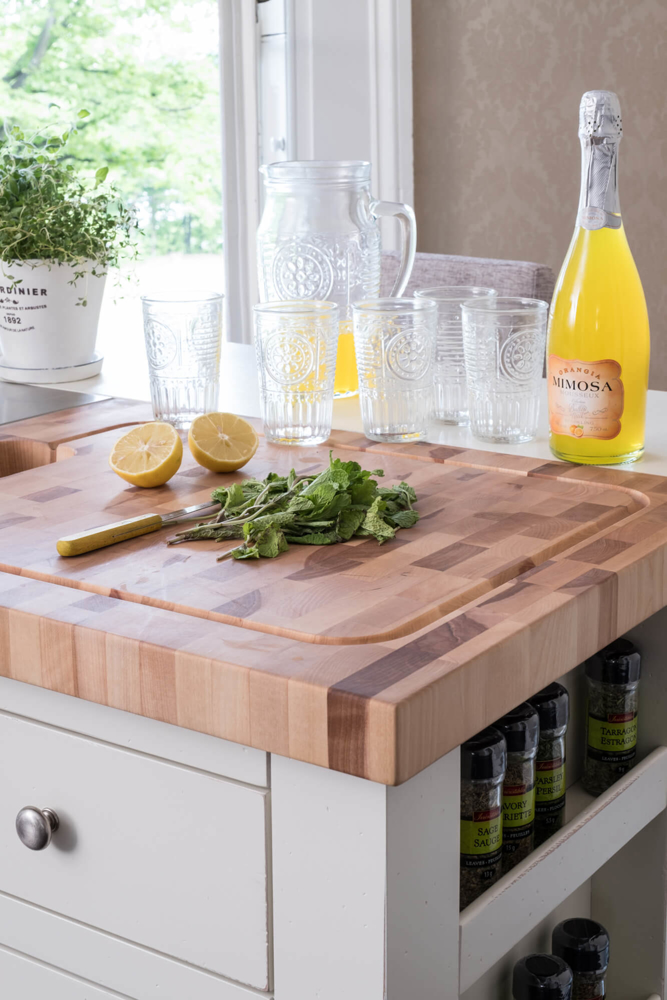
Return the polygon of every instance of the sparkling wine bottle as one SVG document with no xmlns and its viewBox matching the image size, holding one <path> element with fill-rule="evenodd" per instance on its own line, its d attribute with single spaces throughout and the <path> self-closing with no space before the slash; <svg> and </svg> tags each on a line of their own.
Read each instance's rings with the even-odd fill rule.
<svg viewBox="0 0 667 1000">
<path fill-rule="evenodd" d="M 611 464 L 633 461 L 643 454 L 650 346 L 648 316 L 641 282 L 626 237 L 620 213 L 617 176 L 618 148 L 622 133 L 620 105 L 617 95 L 608 91 L 591 91 L 584 94 L 580 106 L 579 133 L 582 149 L 582 177 L 578 216 L 575 231 L 556 286 L 550 312 L 547 354 L 547 370 L 551 449 L 558 458 L 584 464 Z"/>
</svg>

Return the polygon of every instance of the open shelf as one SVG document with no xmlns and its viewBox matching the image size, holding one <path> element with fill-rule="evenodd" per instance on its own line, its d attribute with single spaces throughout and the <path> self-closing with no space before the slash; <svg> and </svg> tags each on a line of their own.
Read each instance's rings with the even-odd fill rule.
<svg viewBox="0 0 667 1000">
<path fill-rule="evenodd" d="M 667 806 L 667 747 L 659 747 L 601 796 L 593 799 L 578 784 L 568 789 L 567 822 L 563 828 L 462 912 L 460 922 L 460 993 L 473 984 L 556 907 L 589 878 Z"/>
</svg>

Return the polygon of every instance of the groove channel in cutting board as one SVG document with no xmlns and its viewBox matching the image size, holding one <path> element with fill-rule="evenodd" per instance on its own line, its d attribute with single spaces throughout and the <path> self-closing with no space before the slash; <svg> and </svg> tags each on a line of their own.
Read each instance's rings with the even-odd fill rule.
<svg viewBox="0 0 667 1000">
<path fill-rule="evenodd" d="M 180 472 L 163 488 L 147 491 L 125 485 L 107 466 L 107 456 L 118 431 L 101 432 L 96 428 L 95 437 L 74 441 L 76 457 L 0 480 L 0 523 L 12 528 L 3 533 L 0 564 L 2 570 L 305 641 L 335 645 L 378 642 L 409 635 L 599 532 L 632 516 L 649 502 L 642 492 L 607 483 L 602 469 L 599 482 L 567 477 L 568 467 L 513 457 L 427 445 L 376 446 L 357 436 L 336 431 L 330 443 L 341 458 L 357 460 L 364 468 L 384 467 L 386 484 L 406 479 L 416 490 L 421 519 L 413 529 L 398 532 L 396 540 L 379 547 L 372 538 L 326 547 L 294 546 L 280 558 L 253 563 L 215 562 L 223 547 L 211 541 L 167 547 L 165 530 L 74 559 L 61 559 L 54 550 L 57 537 L 152 510 L 162 513 L 208 499 L 212 488 L 249 474 L 261 478 L 271 471 L 318 471 L 327 463 L 329 446 L 290 450 L 261 442 L 259 452 L 242 473 L 220 477 L 197 466 L 187 452 Z"/>
</svg>

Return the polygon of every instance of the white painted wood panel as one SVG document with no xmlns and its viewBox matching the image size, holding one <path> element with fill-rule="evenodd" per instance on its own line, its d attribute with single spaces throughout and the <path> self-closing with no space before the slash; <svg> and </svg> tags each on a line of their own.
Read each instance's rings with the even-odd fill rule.
<svg viewBox="0 0 667 1000">
<path fill-rule="evenodd" d="M 33 960 L 25 956 L 13 953 L 0 946 L 0 985 L 3 997 L 12 1000 L 23 998 L 34 1000 L 42 996 L 54 1000 L 126 1000 L 126 995 L 108 991 Z"/>
<path fill-rule="evenodd" d="M 91 736 L 97 739 L 261 787 L 267 787 L 267 754 L 255 749 L 173 725 L 93 703 L 0 676 L 0 709 L 77 733 Z"/>
<path fill-rule="evenodd" d="M 630 1000 L 643 1000 L 650 993 L 666 996 L 666 965 L 665 942 L 667 934 L 667 812 L 663 812 L 633 840 L 625 846 L 598 871 L 592 881 L 592 915 L 604 924 L 610 932 L 613 960 L 610 964 L 608 994 Z M 638 752 L 640 757 L 666 741 L 667 689 L 665 673 L 665 636 L 667 632 L 667 610 L 663 610 L 633 629 L 628 635 L 642 652 L 642 672 L 638 726 Z"/>
<path fill-rule="evenodd" d="M 272 793 L 275 997 L 283 1000 L 382 1000 L 384 987 L 386 788 L 369 781 L 272 755 Z"/>
<path fill-rule="evenodd" d="M 0 718 L 0 759 L 11 764 L 0 773 L 0 890 L 170 955 L 264 990 L 268 982 L 268 920 L 265 827 L 265 793 L 200 772 L 3 714 Z M 13 825 L 17 812 L 27 804 L 54 808 L 62 825 L 48 849 L 35 854 L 20 844 Z"/>
<path fill-rule="evenodd" d="M 83 979 L 101 984 L 114 995 L 130 996 L 135 1000 L 253 1000 L 259 997 L 268 998 L 268 994 L 240 986 L 212 973 L 206 972 L 118 938 L 24 901 L 15 899 L 0 892 L 0 938 L 4 945 L 19 952 L 31 955 L 45 964 L 61 968 Z M 25 1000 L 34 1000 L 29 994 Z"/>
<path fill-rule="evenodd" d="M 590 877 L 667 807 L 667 747 L 656 750 L 601 796 L 593 800 L 583 792 L 583 801 L 590 803 L 561 830 L 463 912 L 461 918 L 460 957 L 460 988 L 462 992 L 467 989 L 537 923 Z M 576 789 L 568 793 L 576 804 Z"/>
<path fill-rule="evenodd" d="M 387 1000 L 405 1000 L 412 997 L 422 1000 L 444 1000 L 448 984 L 453 997 L 458 992 L 459 862 L 458 846 L 460 813 L 457 807 L 460 791 L 460 754 L 457 748 L 404 784 L 387 789 Z"/>
<path fill-rule="evenodd" d="M 664 996 L 665 984 L 665 894 L 667 887 L 667 877 L 665 869 L 667 836 L 667 812 L 663 812 L 603 866 L 594 876 L 592 882 L 592 917 L 603 923 L 610 935 L 611 958 L 607 986 L 609 996 L 632 1000 L 642 1000 L 652 991 Z"/>
</svg>

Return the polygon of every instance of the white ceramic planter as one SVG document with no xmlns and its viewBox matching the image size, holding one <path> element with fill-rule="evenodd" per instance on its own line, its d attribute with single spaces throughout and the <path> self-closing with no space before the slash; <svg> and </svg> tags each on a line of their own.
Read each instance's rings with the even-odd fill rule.
<svg viewBox="0 0 667 1000">
<path fill-rule="evenodd" d="M 77 270 L 87 272 L 74 285 L 70 284 L 76 270 L 67 264 L 36 262 L 0 263 L 0 348 L 3 366 L 18 369 L 59 369 L 84 365 L 94 360 L 99 317 L 106 278 L 91 275 L 92 261 L 84 262 Z M 86 299 L 87 305 L 77 305 L 81 298 Z"/>
</svg>

